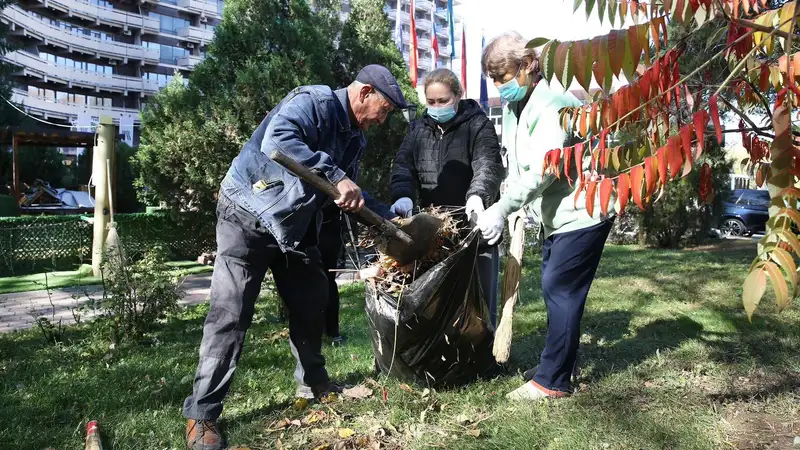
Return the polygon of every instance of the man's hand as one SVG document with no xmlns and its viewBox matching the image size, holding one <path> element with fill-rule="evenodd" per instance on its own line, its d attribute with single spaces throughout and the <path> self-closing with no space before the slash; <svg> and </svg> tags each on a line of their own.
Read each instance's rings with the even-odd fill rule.
<svg viewBox="0 0 800 450">
<path fill-rule="evenodd" d="M 477 215 L 477 228 L 481 230 L 483 238 L 488 240 L 488 245 L 494 245 L 499 241 L 502 236 L 505 223 L 505 218 L 498 208 L 491 207 Z"/>
<path fill-rule="evenodd" d="M 356 212 L 363 208 L 365 204 L 361 189 L 347 177 L 344 177 L 336 186 L 340 194 L 339 198 L 334 203 L 343 210 L 347 212 Z"/>
<path fill-rule="evenodd" d="M 471 219 L 472 213 L 479 214 L 485 210 L 484 205 L 482 200 L 479 196 L 473 195 L 468 198 L 466 202 L 465 209 L 466 214 L 468 219 Z"/>
<path fill-rule="evenodd" d="M 395 202 L 390 208 L 391 212 L 401 217 L 406 218 L 410 217 L 412 212 L 413 207 L 413 203 L 411 199 L 407 197 L 402 197 Z"/>
</svg>

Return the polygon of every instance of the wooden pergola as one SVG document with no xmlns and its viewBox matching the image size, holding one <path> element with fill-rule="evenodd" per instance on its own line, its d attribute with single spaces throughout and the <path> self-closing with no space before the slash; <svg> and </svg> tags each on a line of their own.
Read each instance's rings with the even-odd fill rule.
<svg viewBox="0 0 800 450">
<path fill-rule="evenodd" d="M 19 165 L 19 147 L 64 147 L 85 148 L 87 159 L 90 163 L 96 136 L 95 132 L 79 132 L 66 129 L 52 129 L 44 130 L 24 127 L 17 127 L 0 128 L 0 147 L 12 147 L 12 189 L 14 197 L 18 200 L 24 191 L 21 187 L 21 177 Z M 112 170 L 112 194 L 116 194 L 115 177 Z M 114 163 L 112 155 L 112 167 L 115 167 Z"/>
</svg>

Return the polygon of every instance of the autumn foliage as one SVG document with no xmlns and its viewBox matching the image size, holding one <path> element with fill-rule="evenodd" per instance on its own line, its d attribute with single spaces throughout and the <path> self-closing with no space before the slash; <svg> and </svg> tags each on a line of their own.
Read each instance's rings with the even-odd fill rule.
<svg viewBox="0 0 800 450">
<path fill-rule="evenodd" d="M 771 280 L 780 307 L 785 307 L 797 295 L 798 279 L 795 257 L 800 256 L 800 243 L 791 224 L 800 225 L 800 213 L 796 207 L 800 192 L 794 185 L 800 177 L 800 147 L 792 140 L 789 117 L 800 96 L 794 75 L 800 73 L 800 54 L 791 51 L 797 13 L 796 0 L 772 9 L 766 0 L 668 0 L 648 2 L 632 0 L 574 0 L 575 11 L 584 6 L 587 18 L 593 13 L 613 24 L 633 21 L 635 25 L 590 39 L 563 42 L 540 37 L 530 41 L 528 46 L 540 50 L 543 77 L 569 87 L 574 80 L 590 93 L 593 79 L 598 88 L 587 105 L 561 110 L 561 126 L 583 140 L 567 148 L 551 149 L 544 158 L 544 173 L 566 178 L 575 188 L 575 202 L 585 190 L 587 211 L 591 214 L 598 208 L 606 215 L 613 199 L 618 212 L 623 213 L 629 200 L 644 211 L 648 203 L 659 199 L 667 183 L 687 176 L 693 170 L 700 169 L 698 191 L 701 201 L 708 203 L 714 199 L 711 169 L 705 154 L 706 135 L 722 144 L 724 132 L 739 131 L 750 157 L 743 163 L 756 174 L 757 184 L 768 186 L 772 200 L 768 228 L 744 287 L 743 301 L 748 315 L 752 315 L 765 290 L 767 276 Z M 669 42 L 666 24 L 675 22 L 698 28 L 711 24 L 713 18 L 724 18 L 725 28 L 715 35 L 726 35 L 724 48 L 712 55 L 699 67 L 683 77 L 679 59 L 685 48 L 682 42 Z M 726 58 L 730 73 L 721 85 L 708 87 L 687 81 L 701 78 L 704 68 L 717 58 Z M 741 110 L 755 104 L 772 110 L 772 142 L 765 139 L 764 127 L 757 127 Z M 743 117 L 738 130 L 723 130 L 720 118 L 721 106 Z M 623 76 L 629 82 L 612 93 L 612 80 Z M 769 107 L 770 88 L 778 92 L 775 107 Z M 618 142 L 617 135 L 636 136 L 631 142 Z M 578 179 L 570 178 L 575 168 Z"/>
</svg>

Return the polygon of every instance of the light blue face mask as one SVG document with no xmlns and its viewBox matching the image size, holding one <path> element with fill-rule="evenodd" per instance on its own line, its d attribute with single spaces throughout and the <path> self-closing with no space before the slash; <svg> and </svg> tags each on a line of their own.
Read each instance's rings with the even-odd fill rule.
<svg viewBox="0 0 800 450">
<path fill-rule="evenodd" d="M 453 119 L 456 115 L 455 105 L 448 105 L 444 106 L 436 107 L 432 106 L 428 106 L 427 113 L 432 119 L 438 123 L 444 123 L 448 122 Z"/>
<path fill-rule="evenodd" d="M 520 86 L 517 80 L 517 78 L 522 67 L 521 65 L 517 72 L 513 78 L 507 82 L 502 84 L 498 88 L 499 93 L 502 98 L 509 102 L 514 102 L 522 100 L 525 96 L 527 92 L 527 86 Z"/>
</svg>

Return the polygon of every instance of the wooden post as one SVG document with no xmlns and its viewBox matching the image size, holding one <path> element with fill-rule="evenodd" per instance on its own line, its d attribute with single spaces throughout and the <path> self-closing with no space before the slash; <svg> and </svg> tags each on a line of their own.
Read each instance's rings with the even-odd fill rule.
<svg viewBox="0 0 800 450">
<path fill-rule="evenodd" d="M 18 139 L 16 133 L 12 133 L 12 188 L 16 201 L 19 202 L 21 194 L 20 187 L 20 176 L 19 157 L 19 153 L 18 149 L 19 145 Z"/>
<path fill-rule="evenodd" d="M 113 155 L 113 146 L 116 135 L 112 119 L 106 116 L 101 116 L 98 128 L 98 140 L 93 152 L 92 167 L 93 180 L 95 185 L 95 207 L 93 229 L 92 256 L 92 267 L 94 276 L 101 276 L 101 267 L 105 241 L 107 234 L 107 225 L 109 218 L 108 184 L 110 180 L 107 175 L 106 160 Z"/>
</svg>

